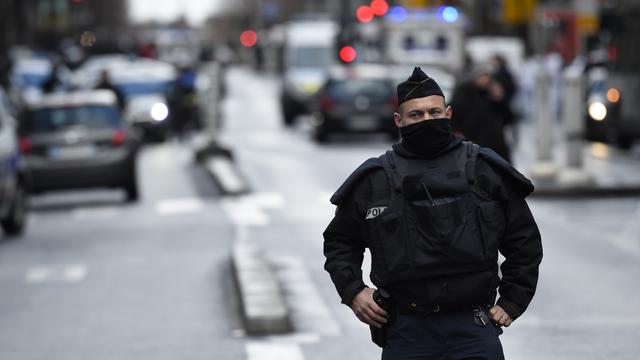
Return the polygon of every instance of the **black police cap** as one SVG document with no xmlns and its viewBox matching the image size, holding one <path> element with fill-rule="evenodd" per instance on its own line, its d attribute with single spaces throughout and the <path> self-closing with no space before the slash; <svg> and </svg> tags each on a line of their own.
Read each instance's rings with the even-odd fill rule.
<svg viewBox="0 0 640 360">
<path fill-rule="evenodd" d="M 411 99 L 425 97 L 433 95 L 438 95 L 444 97 L 444 95 L 441 89 L 434 79 L 425 74 L 420 67 L 415 67 L 411 76 L 405 81 L 397 85 L 397 89 L 398 105 Z"/>
</svg>

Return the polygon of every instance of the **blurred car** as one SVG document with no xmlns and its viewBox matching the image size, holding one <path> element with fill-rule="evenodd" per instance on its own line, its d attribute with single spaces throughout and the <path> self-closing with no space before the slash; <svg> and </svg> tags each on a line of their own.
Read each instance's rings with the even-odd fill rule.
<svg viewBox="0 0 640 360">
<path fill-rule="evenodd" d="M 72 83 L 76 88 L 87 89 L 93 88 L 95 86 L 99 83 L 101 73 L 106 70 L 110 73 L 117 73 L 127 68 L 131 61 L 131 57 L 123 54 L 105 54 L 103 55 L 94 55 L 85 60 L 85 61 L 79 68 L 75 70 L 72 76 Z"/>
<path fill-rule="evenodd" d="M 5 234 L 12 236 L 21 234 L 24 228 L 27 210 L 27 192 L 25 175 L 21 168 L 19 147 L 19 143 L 16 132 L 15 125 L 15 121 L 9 109 L 8 100 L 4 92 L 0 87 L 0 198 L 0 224 Z"/>
<path fill-rule="evenodd" d="M 22 107 L 38 100 L 42 94 L 42 87 L 51 75 L 54 68 L 52 61 L 44 57 L 22 57 L 15 59 L 9 76 L 11 96 L 14 101 Z"/>
<path fill-rule="evenodd" d="M 78 87 L 86 89 L 94 88 L 98 83 L 102 72 L 107 71 L 112 83 L 125 97 L 124 120 L 143 131 L 145 138 L 161 141 L 167 139 L 171 126 L 171 106 L 168 98 L 172 93 L 177 76 L 177 71 L 171 64 L 151 59 L 139 58 L 116 54 L 114 55 L 104 55 L 92 57 L 74 74 L 74 82 Z"/>
<path fill-rule="evenodd" d="M 169 116 L 169 108 L 167 104 L 167 99 L 163 96 L 155 94 L 151 94 L 146 96 L 138 96 L 129 100 L 124 114 L 125 121 L 142 130 L 145 138 L 163 142 L 168 136 L 170 129 L 168 118 Z"/>
<path fill-rule="evenodd" d="M 394 84 L 387 74 L 387 68 L 382 66 L 365 65 L 353 66 L 336 68 L 331 71 L 328 79 L 317 95 L 317 108 L 312 117 L 312 124 L 314 128 L 314 138 L 320 142 L 325 142 L 330 134 L 341 132 L 385 132 L 395 140 L 398 136 L 398 131 L 393 120 L 393 114 L 397 105 L 397 100 Z"/>
<path fill-rule="evenodd" d="M 289 22 L 285 30 L 285 39 L 283 51 L 284 69 L 280 100 L 283 113 L 284 124 L 288 126 L 293 125 L 297 116 L 311 112 L 310 107 L 318 91 L 327 78 L 327 73 L 330 67 L 336 63 L 335 38 L 338 32 L 338 26 L 335 22 L 325 19 L 303 19 Z"/>
<path fill-rule="evenodd" d="M 633 101 L 640 94 L 638 85 L 640 80 L 637 76 L 619 75 L 609 72 L 605 67 L 598 67 L 589 71 L 587 77 L 586 112 L 586 136 L 588 140 L 612 143 L 623 149 L 630 148 L 634 140 L 640 138 L 640 117 Z"/>
<path fill-rule="evenodd" d="M 162 29 L 156 30 L 155 42 L 157 55 L 158 59 L 179 67 L 190 67 L 196 65 L 200 56 L 202 43 L 197 31 L 188 29 L 174 28 Z"/>
<path fill-rule="evenodd" d="M 139 195 L 136 174 L 136 155 L 139 141 L 138 137 L 124 121 L 118 108 L 116 96 L 109 90 L 94 90 L 44 96 L 42 100 L 24 113 L 19 125 L 20 144 L 29 175 L 31 191 L 36 192 L 80 188 L 107 187 L 119 187 L 125 189 L 127 201 L 136 201 Z"/>
</svg>

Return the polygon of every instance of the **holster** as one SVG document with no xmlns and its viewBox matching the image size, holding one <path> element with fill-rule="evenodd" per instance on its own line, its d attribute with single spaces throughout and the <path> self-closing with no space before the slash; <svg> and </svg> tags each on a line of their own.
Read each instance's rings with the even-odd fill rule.
<svg viewBox="0 0 640 360">
<path fill-rule="evenodd" d="M 387 312 L 388 315 L 387 322 L 380 328 L 373 326 L 369 326 L 370 328 L 372 342 L 382 348 L 386 345 L 388 330 L 393 322 L 395 318 L 394 308 L 391 297 L 389 293 L 382 289 L 377 289 L 379 290 L 374 291 L 373 296 L 374 301 L 383 309 Z"/>
</svg>

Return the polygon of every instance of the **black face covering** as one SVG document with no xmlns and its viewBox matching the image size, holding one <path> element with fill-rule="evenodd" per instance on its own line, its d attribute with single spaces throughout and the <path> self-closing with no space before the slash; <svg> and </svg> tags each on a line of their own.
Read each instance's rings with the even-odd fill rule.
<svg viewBox="0 0 640 360">
<path fill-rule="evenodd" d="M 413 153 L 426 156 L 435 154 L 446 148 L 455 138 L 453 133 L 450 119 L 446 118 L 441 118 L 437 119 L 425 120 L 399 128 L 402 139 L 402 144 L 405 149 Z"/>
</svg>

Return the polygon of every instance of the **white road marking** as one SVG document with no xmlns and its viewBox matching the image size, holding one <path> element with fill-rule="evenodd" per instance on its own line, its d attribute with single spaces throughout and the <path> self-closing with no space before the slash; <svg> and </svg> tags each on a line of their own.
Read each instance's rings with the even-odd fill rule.
<svg viewBox="0 0 640 360">
<path fill-rule="evenodd" d="M 50 268 L 44 267 L 35 267 L 28 270 L 25 276 L 25 281 L 28 283 L 41 283 L 47 281 L 51 277 L 52 271 Z"/>
<path fill-rule="evenodd" d="M 187 214 L 203 211 L 204 205 L 203 201 L 197 198 L 185 198 L 183 199 L 175 199 L 165 200 L 161 201 L 156 204 L 156 212 L 160 215 L 165 216 Z"/>
<path fill-rule="evenodd" d="M 258 208 L 267 209 L 282 209 L 285 205 L 285 201 L 283 196 L 281 193 L 271 192 L 262 192 L 244 196 L 243 195 L 242 200 L 249 206 L 253 206 Z"/>
<path fill-rule="evenodd" d="M 285 343 L 255 341 L 251 341 L 246 344 L 247 360 L 304 360 L 304 356 L 299 345 L 295 344 Z"/>
<path fill-rule="evenodd" d="M 226 192 L 233 193 L 244 191 L 246 187 L 244 180 L 237 171 L 234 164 L 228 157 L 222 156 L 212 156 L 207 162 L 205 166 L 208 168 L 209 172 L 214 173 L 221 186 Z"/>
<path fill-rule="evenodd" d="M 285 201 L 282 195 L 278 193 L 258 193 L 247 195 L 222 199 L 221 206 L 226 212 L 233 223 L 239 226 L 268 226 L 271 222 L 271 218 L 263 209 L 281 209 L 285 207 Z"/>
<path fill-rule="evenodd" d="M 82 208 L 74 209 L 71 213 L 71 217 L 75 220 L 79 220 L 96 219 L 100 220 L 113 218 L 117 216 L 120 209 L 116 207 L 110 206 L 109 207 L 89 208 Z"/>
<path fill-rule="evenodd" d="M 230 218 L 233 223 L 240 226 L 268 226 L 273 222 L 273 218 L 269 215 L 267 210 L 287 210 L 278 212 L 276 219 L 280 222 L 285 221 L 297 223 L 328 223 L 332 217 L 335 211 L 335 206 L 329 203 L 329 199 L 333 193 L 323 191 L 306 198 L 300 196 L 296 196 L 297 201 L 291 204 L 281 193 L 273 192 L 265 192 L 224 198 L 221 203 L 223 208 Z"/>
<path fill-rule="evenodd" d="M 39 284 L 47 282 L 65 282 L 69 283 L 80 282 L 84 280 L 88 272 L 86 264 L 69 264 L 67 265 L 37 266 L 27 270 L 25 277 L 25 282 L 32 284 Z"/>
<path fill-rule="evenodd" d="M 265 212 L 260 209 L 248 206 L 240 201 L 233 199 L 223 199 L 221 205 L 233 223 L 237 226 L 267 226 L 270 222 L 270 217 Z"/>
<path fill-rule="evenodd" d="M 80 264 L 71 265 L 66 267 L 63 271 L 63 279 L 68 282 L 78 282 L 82 281 L 86 277 L 87 271 L 87 266 Z"/>
</svg>

